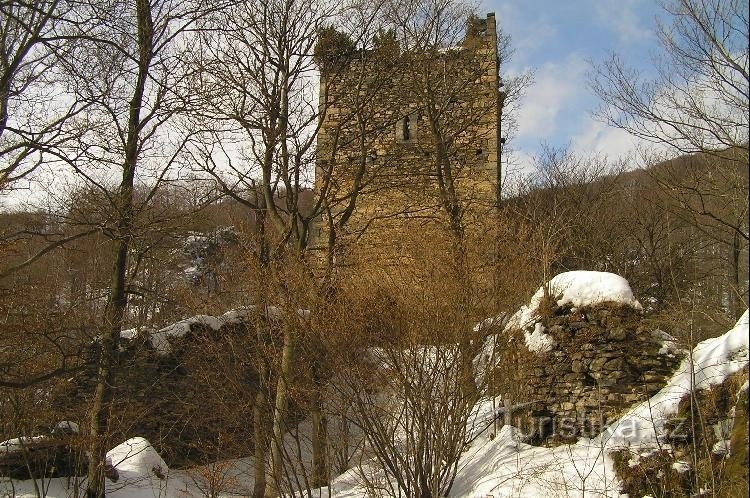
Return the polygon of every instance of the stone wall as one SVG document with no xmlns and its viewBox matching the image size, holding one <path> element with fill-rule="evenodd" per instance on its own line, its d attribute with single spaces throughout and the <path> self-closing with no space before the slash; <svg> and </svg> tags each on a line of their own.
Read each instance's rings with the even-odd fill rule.
<svg viewBox="0 0 750 498">
<path fill-rule="evenodd" d="M 413 50 L 404 47 L 358 50 L 345 65 L 322 71 L 318 109 L 326 111 L 318 136 L 316 159 L 316 190 L 326 192 L 334 219 L 349 208 L 349 194 L 354 183 L 367 186 L 357 195 L 356 208 L 347 224 L 353 234 L 367 227 L 368 234 L 358 244 L 388 245 L 392 239 L 400 239 L 397 232 L 416 219 L 420 226 L 442 211 L 437 190 L 436 163 L 450 157 L 454 188 L 476 213 L 464 213 L 482 219 L 494 202 L 499 140 L 499 84 L 496 23 L 494 14 L 488 14 L 487 19 L 471 19 L 471 35 L 454 47 Z M 327 223 L 318 223 L 312 233 L 320 242 L 327 239 Z M 439 138 L 431 124 L 439 127 Z"/>
<path fill-rule="evenodd" d="M 664 333 L 650 327 L 644 322 L 641 312 L 628 306 L 609 303 L 578 309 L 568 306 L 557 306 L 550 300 L 537 320 L 522 329 L 505 330 L 504 335 L 509 341 L 499 341 L 498 366 L 495 375 L 498 391 L 513 403 L 529 403 L 528 407 L 515 414 L 516 420 L 536 442 L 566 442 L 582 436 L 592 437 L 600 433 L 602 428 L 616 419 L 629 407 L 652 396 L 663 387 L 682 359 L 682 355 Z M 530 351 L 527 337 L 536 330 L 538 336 L 545 333 L 546 350 Z"/>
</svg>

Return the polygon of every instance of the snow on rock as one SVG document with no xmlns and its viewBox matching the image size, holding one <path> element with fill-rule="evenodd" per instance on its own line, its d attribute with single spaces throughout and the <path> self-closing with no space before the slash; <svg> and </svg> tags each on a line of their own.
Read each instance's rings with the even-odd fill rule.
<svg viewBox="0 0 750 498">
<path fill-rule="evenodd" d="M 151 335 L 150 341 L 155 350 L 161 354 L 168 354 L 171 350 L 169 339 L 183 336 L 189 333 L 192 327 L 198 325 L 202 325 L 217 331 L 222 325 L 222 321 L 215 317 L 206 315 L 198 315 L 188 319 L 182 320 L 159 330 Z"/>
<path fill-rule="evenodd" d="M 530 351 L 540 353 L 547 352 L 551 350 L 556 343 L 552 337 L 545 333 L 545 327 L 539 322 L 535 323 L 534 331 L 530 333 L 527 331 L 524 332 L 524 336 L 526 345 Z"/>
<path fill-rule="evenodd" d="M 243 323 L 256 314 L 256 306 L 251 305 L 231 310 L 217 317 L 206 315 L 197 315 L 170 325 L 156 331 L 151 331 L 149 339 L 152 346 L 159 354 L 165 355 L 171 353 L 170 339 L 186 336 L 194 326 L 203 326 L 217 331 L 226 325 Z M 268 320 L 277 321 L 283 316 L 283 310 L 274 306 L 266 306 L 264 315 Z M 132 329 L 121 332 L 121 338 L 132 339 L 139 333 L 149 329 Z M 310 310 L 297 310 L 297 315 L 303 320 L 309 320 Z"/>
<path fill-rule="evenodd" d="M 78 434 L 80 431 L 79 425 L 77 423 L 70 421 L 61 421 L 53 428 L 52 433 L 55 434 Z"/>
<path fill-rule="evenodd" d="M 141 437 L 136 437 L 127 440 L 114 448 L 107 452 L 107 458 L 118 472 L 120 478 L 118 482 L 122 481 L 129 482 L 139 482 L 152 477 L 160 478 L 166 475 L 169 469 L 164 461 L 152 446 L 149 441 Z"/>
<path fill-rule="evenodd" d="M 552 296 L 562 296 L 557 300 L 557 305 L 570 304 L 577 307 L 587 306 L 610 301 L 631 306 L 637 309 L 642 309 L 641 305 L 635 298 L 627 280 L 620 276 L 612 273 L 592 271 L 572 271 L 557 275 L 547 283 Z M 545 292 L 541 289 L 532 298 L 532 304 L 536 300 L 540 302 Z"/>
<path fill-rule="evenodd" d="M 51 430 L 52 436 L 47 435 L 25 436 L 13 438 L 5 441 L 0 442 L 0 454 L 7 453 L 12 453 L 33 447 L 37 448 L 41 445 L 54 443 L 55 440 L 53 436 L 61 436 L 75 434 L 79 434 L 79 426 L 75 422 L 69 421 L 61 421 Z"/>
<path fill-rule="evenodd" d="M 26 447 L 49 439 L 49 436 L 39 435 L 41 436 L 19 437 L 0 442 L 0 453 L 12 453 L 21 450 Z"/>
<path fill-rule="evenodd" d="M 494 357 L 495 345 L 497 338 L 496 334 L 490 333 L 485 339 L 478 353 L 473 361 L 474 370 L 479 384 L 484 382 L 483 378 Z M 496 316 L 487 318 L 473 326 L 473 333 L 480 338 L 490 332 L 494 327 L 501 331 L 505 328 L 508 322 L 509 318 L 507 314 L 503 312 Z"/>
<path fill-rule="evenodd" d="M 538 317 L 538 308 L 546 293 L 558 298 L 557 302 L 558 306 L 568 304 L 574 307 L 590 306 L 604 302 L 614 302 L 630 306 L 641 311 L 642 306 L 635 298 L 627 280 L 620 276 L 612 273 L 578 270 L 559 274 L 553 278 L 533 295 L 528 305 L 522 307 L 510 320 L 508 326 L 515 328 L 526 328 L 532 325 Z"/>
<path fill-rule="evenodd" d="M 730 439 L 721 439 L 714 444 L 712 448 L 712 454 L 718 456 L 723 456 L 728 457 L 730 453 L 731 443 Z"/>
<path fill-rule="evenodd" d="M 665 422 L 677 412 L 680 399 L 690 392 L 691 384 L 691 377 L 694 377 L 694 386 L 696 390 L 706 389 L 721 383 L 728 377 L 748 365 L 749 359 L 749 339 L 748 312 L 747 310 L 733 328 L 721 336 L 703 341 L 696 346 L 693 351 L 682 363 L 665 387 L 650 399 L 636 406 L 626 413 L 619 421 L 607 428 L 598 438 L 604 444 L 611 449 L 635 447 L 651 448 L 665 436 Z"/>
<path fill-rule="evenodd" d="M 473 330 L 474 333 L 486 332 L 494 327 L 503 328 L 507 325 L 508 317 L 506 313 L 502 312 L 496 316 L 487 318 L 478 323 L 474 325 Z"/>
<path fill-rule="evenodd" d="M 663 355 L 671 355 L 687 353 L 683 349 L 678 346 L 675 338 L 669 334 L 661 330 L 657 329 L 652 332 L 653 337 L 661 342 L 661 347 L 658 352 L 658 354 Z"/>
</svg>

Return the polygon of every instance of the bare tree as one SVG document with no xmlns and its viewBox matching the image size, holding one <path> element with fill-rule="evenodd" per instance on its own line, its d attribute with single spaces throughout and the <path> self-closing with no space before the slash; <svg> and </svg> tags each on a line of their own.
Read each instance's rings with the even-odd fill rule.
<svg viewBox="0 0 750 498">
<path fill-rule="evenodd" d="M 645 78 L 614 54 L 602 65 L 595 67 L 591 82 L 592 88 L 603 102 L 598 114 L 605 122 L 625 130 L 672 153 L 677 152 L 692 155 L 664 162 L 664 153 L 646 159 L 657 165 L 652 172 L 655 181 L 669 200 L 665 205 L 676 216 L 719 245 L 725 253 L 728 311 L 736 318 L 744 308 L 739 303 L 747 298 L 742 279 L 742 259 L 747 247 L 748 137 L 750 62 L 748 51 L 748 3 L 742 0 L 707 2 L 692 0 L 674 0 L 662 4 L 668 23 L 658 23 L 656 29 L 659 39 L 659 57 L 654 60 L 658 75 L 653 81 Z"/>
<path fill-rule="evenodd" d="M 382 87 L 372 82 L 382 77 L 363 64 L 350 73 L 356 84 L 348 91 L 357 103 L 325 131 L 334 142 L 323 144 L 318 139 L 329 110 L 340 103 L 330 90 L 357 58 L 357 42 L 364 42 L 373 31 L 365 28 L 379 8 L 370 6 L 351 6 L 324 1 L 308 3 L 275 2 L 238 4 L 208 21 L 194 60 L 201 69 L 196 86 L 201 88 L 193 119 L 206 131 L 191 149 L 223 193 L 245 206 L 253 214 L 258 233 L 254 252 L 263 284 L 256 291 L 254 302 L 260 305 L 283 305 L 292 295 L 290 281 L 310 281 L 317 264 L 308 254 L 320 219 L 327 216 L 333 239 L 344 229 L 362 192 L 380 166 L 370 164 L 365 153 L 356 164 L 333 161 L 343 144 L 358 144 L 363 151 L 382 127 L 374 117 L 377 109 L 372 104 Z M 288 323 L 284 330 L 282 351 L 272 371 L 261 372 L 261 377 L 278 379 L 273 400 L 263 391 L 256 395 L 256 495 L 280 493 L 285 456 L 282 440 L 285 434 L 292 369 L 297 357 L 300 324 Z M 316 393 L 310 407 L 313 423 L 312 486 L 327 484 L 321 392 Z M 310 287 L 311 294 L 331 292 L 330 277 Z M 263 413 L 270 413 L 272 435 L 263 434 Z M 270 470 L 265 472 L 265 441 L 270 441 Z M 287 306 L 286 320 L 297 320 L 294 306 Z M 323 387 L 313 366 L 314 386 Z M 328 257 L 328 276 L 332 274 L 333 257 Z M 281 266 L 301 272 L 291 277 Z M 355 35 L 351 36 L 332 27 L 333 23 Z M 345 127 L 361 129 L 356 133 L 343 133 Z M 335 243 L 329 242 L 329 254 L 333 254 Z"/>
<path fill-rule="evenodd" d="M 99 346 L 98 371 L 90 408 L 88 430 L 89 442 L 88 497 L 104 496 L 104 463 L 108 440 L 108 425 L 118 365 L 118 343 L 128 304 L 131 250 L 139 229 L 139 215 L 152 202 L 157 191 L 169 176 L 184 147 L 186 136 L 172 124 L 182 107 L 178 93 L 183 87 L 185 75 L 176 48 L 206 9 L 191 2 L 176 3 L 139 0 L 134 3 L 116 1 L 106 4 L 87 2 L 77 4 L 73 17 L 79 30 L 76 35 L 85 40 L 59 60 L 76 101 L 85 104 L 86 114 L 80 118 L 88 126 L 75 142 L 44 148 L 60 167 L 66 166 L 74 171 L 78 179 L 99 192 L 109 207 L 98 228 L 112 241 L 112 262 L 107 299 L 97 337 Z M 138 181 L 148 188 L 144 197 L 136 198 L 135 192 Z"/>
<path fill-rule="evenodd" d="M 58 63 L 76 39 L 70 33 L 69 17 L 72 8 L 70 3 L 64 0 L 48 0 L 33 2 L 18 0 L 0 2 L 0 122 L 0 190 L 4 190 L 13 182 L 29 176 L 42 162 L 41 152 L 47 147 L 64 143 L 76 135 L 76 130 L 63 126 L 80 112 L 85 106 L 77 100 L 64 98 L 67 94 L 59 78 Z"/>
<path fill-rule="evenodd" d="M 515 53 L 511 35 L 498 28 L 497 46 L 500 81 L 498 92 L 498 163 L 496 179 L 496 203 L 499 208 L 502 201 L 502 194 L 504 185 L 508 180 L 508 173 L 504 167 L 504 161 L 508 164 L 508 158 L 512 152 L 511 142 L 518 130 L 518 114 L 521 102 L 526 91 L 534 82 L 534 70 L 527 69 L 520 73 L 510 75 L 505 73 L 505 69 L 512 60 Z"/>
<path fill-rule="evenodd" d="M 464 317 L 476 314 L 481 300 L 475 299 L 469 302 L 459 297 L 465 290 L 452 268 L 451 236 L 435 229 L 406 235 L 411 239 L 408 246 L 415 259 L 410 268 L 401 270 L 373 265 L 353 276 L 338 297 L 338 311 L 331 318 L 337 328 L 344 328 L 349 333 L 338 338 L 338 380 L 332 387 L 340 391 L 340 398 L 349 400 L 351 424 L 361 431 L 363 441 L 358 475 L 364 487 L 374 495 L 429 497 L 449 495 L 457 472 L 460 457 L 471 440 L 473 427 L 471 414 L 479 392 L 484 393 L 485 380 L 479 379 L 475 390 L 466 390 L 464 336 L 481 343 L 484 334 L 464 329 Z M 458 309 L 468 304 L 471 310 Z"/>
<path fill-rule="evenodd" d="M 736 318 L 744 307 L 739 304 L 744 298 L 740 262 L 748 242 L 747 228 L 748 154 L 748 121 L 750 110 L 750 57 L 748 53 L 748 2 L 741 0 L 724 0 L 713 2 L 690 0 L 675 0 L 662 4 L 670 24 L 657 23 L 661 54 L 654 62 L 659 73 L 653 81 L 644 78 L 614 54 L 594 71 L 590 85 L 603 102 L 598 114 L 602 120 L 670 151 L 696 155 L 667 162 L 653 169 L 654 179 L 670 199 L 673 213 L 691 224 L 700 232 L 716 240 L 726 253 L 730 313 Z M 662 154 L 648 159 L 654 164 L 665 161 Z"/>
<path fill-rule="evenodd" d="M 693 238 L 701 241 L 705 249 L 700 256 L 706 262 L 705 267 L 711 262 L 718 263 L 712 275 L 720 277 L 722 289 L 716 293 L 721 296 L 722 306 L 734 321 L 747 306 L 746 264 L 748 244 L 748 162 L 738 159 L 748 151 L 739 149 L 724 150 L 720 157 L 707 153 L 689 155 L 656 164 L 649 173 L 653 182 L 660 190 L 665 201 L 662 207 L 693 232 Z"/>
<path fill-rule="evenodd" d="M 663 7 L 671 24 L 657 24 L 661 52 L 654 62 L 659 73 L 654 81 L 647 80 L 614 53 L 603 65 L 595 67 L 591 82 L 592 88 L 603 102 L 598 114 L 605 122 L 625 130 L 651 143 L 660 144 L 683 153 L 703 152 L 748 164 L 748 109 L 750 76 L 748 50 L 748 2 L 741 0 L 724 0 L 713 2 L 693 0 L 664 1 Z M 740 154 L 728 151 L 732 149 L 740 149 Z"/>
</svg>

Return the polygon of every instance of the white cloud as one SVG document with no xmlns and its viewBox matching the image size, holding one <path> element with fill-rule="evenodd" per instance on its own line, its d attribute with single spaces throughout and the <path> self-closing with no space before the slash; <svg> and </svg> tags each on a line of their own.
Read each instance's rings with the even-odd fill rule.
<svg viewBox="0 0 750 498">
<path fill-rule="evenodd" d="M 571 143 L 573 149 L 582 153 L 590 153 L 603 154 L 612 159 L 623 158 L 628 157 L 638 149 L 646 144 L 632 135 L 619 128 L 615 128 L 589 117 L 581 132 L 573 137 Z"/>
<path fill-rule="evenodd" d="M 653 23 L 651 19 L 641 19 L 636 12 L 644 10 L 643 6 L 644 0 L 593 0 L 592 5 L 596 20 L 603 27 L 613 32 L 622 44 L 627 44 L 649 40 L 655 37 L 651 28 Z"/>
<path fill-rule="evenodd" d="M 543 140 L 552 136 L 557 132 L 558 120 L 561 114 L 572 100 L 579 98 L 585 91 L 585 76 L 587 68 L 586 62 L 578 55 L 572 54 L 562 63 L 546 63 L 536 71 L 534 84 L 529 89 L 520 106 L 518 137 L 522 139 L 528 139 Z"/>
</svg>

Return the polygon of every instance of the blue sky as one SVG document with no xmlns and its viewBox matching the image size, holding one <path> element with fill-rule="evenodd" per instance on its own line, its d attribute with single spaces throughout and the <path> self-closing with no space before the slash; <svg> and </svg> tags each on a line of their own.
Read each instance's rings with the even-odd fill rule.
<svg viewBox="0 0 750 498">
<path fill-rule="evenodd" d="M 517 152 L 516 160 L 523 165 L 539 151 L 541 142 L 557 147 L 569 144 L 577 151 L 606 153 L 611 158 L 623 156 L 635 146 L 635 141 L 623 132 L 610 128 L 594 119 L 590 112 L 599 104 L 587 86 L 587 74 L 590 70 L 589 61 L 601 62 L 611 50 L 620 53 L 627 62 L 644 71 L 650 72 L 651 56 L 657 44 L 654 28 L 656 16 L 662 14 L 656 0 L 484 0 L 480 5 L 480 13 L 495 12 L 499 28 L 510 34 L 516 51 L 513 59 L 504 69 L 508 74 L 531 68 L 535 71 L 535 83 L 528 90 L 519 115 L 519 132 L 512 145 Z"/>
</svg>

